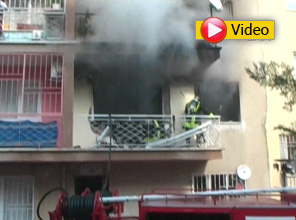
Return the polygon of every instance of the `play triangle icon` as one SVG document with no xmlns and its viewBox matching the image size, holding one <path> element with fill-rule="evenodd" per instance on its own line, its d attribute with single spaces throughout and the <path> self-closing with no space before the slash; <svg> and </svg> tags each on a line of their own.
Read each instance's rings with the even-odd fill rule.
<svg viewBox="0 0 296 220">
<path fill-rule="evenodd" d="M 211 23 L 209 23 L 208 26 L 208 37 L 210 38 L 223 31 L 222 30 L 222 29 L 216 26 Z"/>
</svg>

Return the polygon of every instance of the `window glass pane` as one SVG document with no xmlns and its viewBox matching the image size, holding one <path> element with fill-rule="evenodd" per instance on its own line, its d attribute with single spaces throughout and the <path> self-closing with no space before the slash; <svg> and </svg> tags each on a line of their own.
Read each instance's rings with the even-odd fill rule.
<svg viewBox="0 0 296 220">
<path fill-rule="evenodd" d="M 241 121 L 240 110 L 240 105 L 239 84 L 236 82 L 224 82 L 212 80 L 208 80 L 200 82 L 196 86 L 196 93 L 200 96 L 203 107 L 207 112 L 211 112 L 216 115 L 221 115 L 221 121 Z"/>
</svg>

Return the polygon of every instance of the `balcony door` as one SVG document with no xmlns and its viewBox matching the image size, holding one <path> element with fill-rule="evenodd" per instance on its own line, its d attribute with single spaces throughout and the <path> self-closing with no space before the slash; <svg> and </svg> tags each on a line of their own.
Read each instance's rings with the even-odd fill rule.
<svg viewBox="0 0 296 220">
<path fill-rule="evenodd" d="M 194 86 L 192 85 L 171 85 L 170 88 L 171 113 L 174 115 L 184 115 L 184 112 L 186 104 L 194 98 Z"/>
</svg>

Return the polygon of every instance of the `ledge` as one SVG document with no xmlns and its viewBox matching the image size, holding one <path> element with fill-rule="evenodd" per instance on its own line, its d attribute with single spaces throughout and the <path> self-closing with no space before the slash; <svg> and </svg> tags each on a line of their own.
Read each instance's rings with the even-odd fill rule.
<svg viewBox="0 0 296 220">
<path fill-rule="evenodd" d="M 70 148 L 72 149 L 0 149 L 0 163 L 14 162 L 31 163 L 46 163 L 69 162 L 103 162 L 108 160 L 109 153 L 108 149 L 76 149 Z M 111 160 L 114 161 L 205 161 L 215 159 L 222 159 L 222 149 L 205 149 L 191 148 L 183 149 L 144 149 L 135 149 L 131 150 L 121 149 L 112 149 L 111 154 Z"/>
</svg>

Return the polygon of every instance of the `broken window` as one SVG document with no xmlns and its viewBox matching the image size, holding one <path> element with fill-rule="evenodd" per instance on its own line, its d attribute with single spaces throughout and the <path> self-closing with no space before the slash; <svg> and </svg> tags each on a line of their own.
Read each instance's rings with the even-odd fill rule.
<svg viewBox="0 0 296 220">
<path fill-rule="evenodd" d="M 148 80 L 146 81 L 147 76 L 144 76 L 140 73 L 130 72 L 118 69 L 116 70 L 100 74 L 95 77 L 94 88 L 94 103 L 95 113 L 106 114 L 162 114 L 162 99 L 161 86 L 153 83 Z"/>
<path fill-rule="evenodd" d="M 137 56 L 132 56 L 124 57 L 121 55 L 112 55 L 103 57 L 99 55 L 93 55 L 89 56 L 85 55 L 89 59 L 86 61 L 79 55 L 75 62 L 75 76 L 77 79 L 80 75 L 91 76 L 91 84 L 93 88 L 94 108 L 94 114 L 162 114 L 162 86 L 159 72 L 155 71 L 150 65 L 142 64 Z M 75 88 L 82 88 L 82 81 L 76 80 Z M 93 64 L 91 62 L 95 57 L 96 59 Z"/>
<path fill-rule="evenodd" d="M 230 82 L 216 81 L 208 80 L 197 83 L 195 89 L 196 89 L 195 93 L 199 95 L 201 99 L 201 102 L 203 106 L 208 112 L 212 112 L 213 114 L 221 116 L 221 121 L 240 121 L 241 117 L 240 110 L 239 84 L 236 82 Z"/>
</svg>

